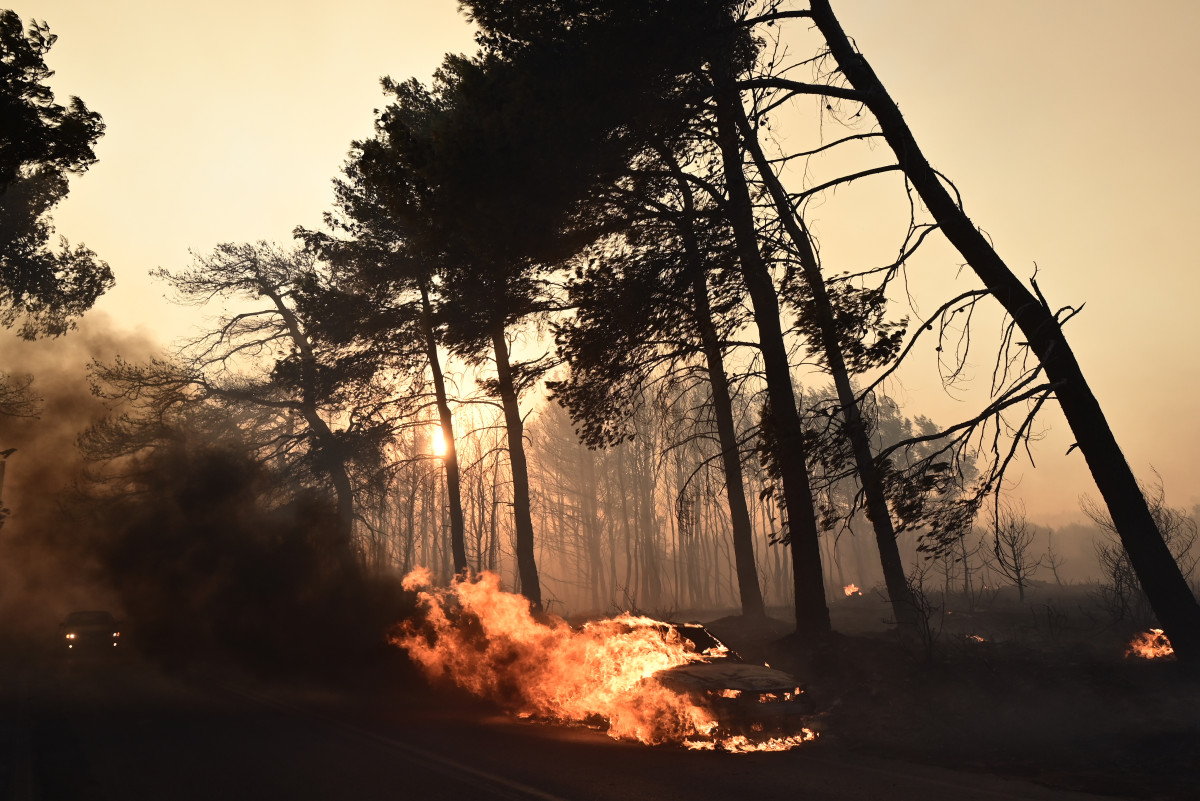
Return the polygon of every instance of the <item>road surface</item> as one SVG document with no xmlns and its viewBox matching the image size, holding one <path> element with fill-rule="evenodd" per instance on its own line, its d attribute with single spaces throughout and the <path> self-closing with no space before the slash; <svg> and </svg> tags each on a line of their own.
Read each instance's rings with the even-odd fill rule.
<svg viewBox="0 0 1200 801">
<path fill-rule="evenodd" d="M 547 801 L 685 801 L 797 798 L 813 801 L 888 799 L 892 801 L 1083 801 L 1096 798 L 988 776 L 866 758 L 821 741 L 786 753 L 731 755 L 617 742 L 596 731 L 517 721 L 461 701 L 449 701 L 398 675 L 395 692 L 366 687 L 340 692 L 288 689 L 276 684 L 204 674 L 168 675 L 134 658 L 77 660 L 44 658 L 0 664 L 0 801 L 75 801 L 341 799 L 363 801 L 409 799 L 501 799 Z"/>
</svg>

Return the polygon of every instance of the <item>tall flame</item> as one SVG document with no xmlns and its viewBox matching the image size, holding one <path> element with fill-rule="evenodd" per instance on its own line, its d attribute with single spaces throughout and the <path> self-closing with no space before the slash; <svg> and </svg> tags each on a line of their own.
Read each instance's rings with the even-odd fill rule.
<svg viewBox="0 0 1200 801">
<path fill-rule="evenodd" d="M 1174 654 L 1173 647 L 1162 629 L 1154 629 L 1137 635 L 1131 642 L 1126 652 L 1127 657 L 1132 655 L 1148 659 L 1166 657 Z"/>
<path fill-rule="evenodd" d="M 752 743 L 743 737 L 717 741 L 718 722 L 708 709 L 650 679 L 659 670 L 706 659 L 678 632 L 651 618 L 629 615 L 595 621 L 575 630 L 561 619 L 549 615 L 544 623 L 532 617 L 526 598 L 501 591 L 499 576 L 485 572 L 473 580 L 455 582 L 447 589 L 434 588 L 429 570 L 420 567 L 404 579 L 405 589 L 418 591 L 418 602 L 424 611 L 424 621 L 403 623 L 394 630 L 391 641 L 404 648 L 431 679 L 446 678 L 477 696 L 494 700 L 516 715 L 579 723 L 606 722 L 609 736 L 652 744 L 676 743 L 701 748 L 721 747 L 727 750 L 783 750 L 815 736 L 811 732 Z"/>
</svg>

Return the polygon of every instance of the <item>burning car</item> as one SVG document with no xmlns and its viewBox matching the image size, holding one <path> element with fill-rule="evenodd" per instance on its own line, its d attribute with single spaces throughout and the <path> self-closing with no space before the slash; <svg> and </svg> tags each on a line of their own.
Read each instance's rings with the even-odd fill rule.
<svg viewBox="0 0 1200 801">
<path fill-rule="evenodd" d="M 813 704 L 796 678 L 785 672 L 762 665 L 747 663 L 699 623 L 679 624 L 665 623 L 663 636 L 681 638 L 691 645 L 699 659 L 658 671 L 649 678 L 672 691 L 688 697 L 695 704 L 709 711 L 717 723 L 719 737 L 741 736 L 759 738 L 764 735 L 803 736 L 808 731 L 805 726 L 814 712 Z"/>
<path fill-rule="evenodd" d="M 417 591 L 419 615 L 396 626 L 390 641 L 403 648 L 432 681 L 448 680 L 478 697 L 492 700 L 520 719 L 597 727 L 615 739 L 735 752 L 788 750 L 817 736 L 801 724 L 810 708 L 802 688 L 788 673 L 746 663 L 701 625 L 669 623 L 632 613 L 591 620 L 576 626 L 552 615 L 533 616 L 526 598 L 501 590 L 499 575 L 488 572 L 436 588 L 430 572 L 419 568 L 404 578 L 405 589 Z"/>
<path fill-rule="evenodd" d="M 121 634 L 119 624 L 109 611 L 76 611 L 69 614 L 59 626 L 60 640 L 70 652 L 78 653 L 83 651 L 108 652 L 119 645 Z"/>
</svg>

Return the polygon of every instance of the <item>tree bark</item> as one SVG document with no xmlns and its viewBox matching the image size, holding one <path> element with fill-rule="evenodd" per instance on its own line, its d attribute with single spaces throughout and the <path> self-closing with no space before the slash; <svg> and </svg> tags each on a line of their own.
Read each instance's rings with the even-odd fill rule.
<svg viewBox="0 0 1200 801">
<path fill-rule="evenodd" d="M 1150 603 L 1181 661 L 1200 665 L 1200 606 L 1161 536 L 1135 478 L 1069 346 L 1054 313 L 1017 278 L 951 196 L 919 148 L 910 129 L 866 59 L 856 52 L 832 11 L 828 0 L 812 0 L 812 16 L 845 77 L 874 116 L 905 174 L 949 240 L 1018 325 L 1052 382 L 1057 385 L 1056 396 Z"/>
<path fill-rule="evenodd" d="M 465 528 L 461 494 L 460 474 L 452 414 L 448 401 L 443 373 L 441 369 L 436 337 L 432 319 L 433 315 L 427 285 L 422 280 L 420 288 L 422 306 L 421 322 L 427 359 L 432 373 L 442 437 L 444 441 L 445 451 L 442 457 L 446 481 L 451 543 L 455 575 L 463 576 L 469 571 L 465 545 Z"/>
<path fill-rule="evenodd" d="M 523 437 L 523 423 L 520 412 L 518 394 L 514 383 L 503 323 L 492 330 L 492 341 L 497 371 L 497 383 L 504 414 L 512 480 L 517 572 L 521 585 L 521 592 L 529 601 L 534 611 L 540 612 L 542 608 L 540 585 L 536 563 L 534 534 L 531 516 L 529 477 Z"/>
<path fill-rule="evenodd" d="M 826 601 L 815 507 L 808 477 L 802 430 L 793 390 L 789 361 L 783 335 L 777 296 L 771 275 L 759 252 L 753 216 L 753 206 L 743 171 L 744 167 L 735 122 L 741 101 L 730 75 L 719 67 L 714 72 L 716 84 L 718 142 L 721 152 L 728 193 L 728 216 L 734 231 L 744 281 L 751 299 L 763 360 L 769 398 L 778 434 L 777 455 L 788 522 L 796 608 L 795 613 L 797 632 L 802 637 L 825 637 L 832 631 Z"/>
</svg>

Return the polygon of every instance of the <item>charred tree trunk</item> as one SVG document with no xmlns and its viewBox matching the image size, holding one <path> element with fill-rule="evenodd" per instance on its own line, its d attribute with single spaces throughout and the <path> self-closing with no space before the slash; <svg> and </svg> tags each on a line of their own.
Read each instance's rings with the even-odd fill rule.
<svg viewBox="0 0 1200 801">
<path fill-rule="evenodd" d="M 842 351 L 835 313 L 826 288 L 809 232 L 798 213 L 792 213 L 792 205 L 782 184 L 768 161 L 744 111 L 738 106 L 739 126 L 744 141 L 759 174 L 766 186 L 785 229 L 797 250 L 806 284 L 812 294 L 814 312 L 828 369 L 833 379 L 845 427 L 845 435 L 850 443 L 866 502 L 866 514 L 874 529 L 886 586 L 895 619 L 902 627 L 911 628 L 917 625 L 918 613 L 906 580 L 881 474 L 875 461 L 867 432 Z"/>
<path fill-rule="evenodd" d="M 530 489 L 524 443 L 523 423 L 520 412 L 518 394 L 513 378 L 503 324 L 498 324 L 492 332 L 492 341 L 497 371 L 497 385 L 504 413 L 513 490 L 513 501 L 517 570 L 522 592 L 536 612 L 542 610 L 540 586 L 535 555 L 535 545 L 530 503 Z"/>
<path fill-rule="evenodd" d="M 715 71 L 717 108 L 717 139 L 721 151 L 728 196 L 728 216 L 734 231 L 743 277 L 751 300 L 763 358 L 768 394 L 778 433 L 777 455 L 788 522 L 792 560 L 797 634 L 808 637 L 824 637 L 832 631 L 825 596 L 816 513 L 808 476 L 802 430 L 793 390 L 790 367 L 782 330 L 777 296 L 771 275 L 759 252 L 751 199 L 743 171 L 743 163 L 736 123 L 741 101 L 730 74 L 719 69 Z"/>
<path fill-rule="evenodd" d="M 460 474 L 452 414 L 449 405 L 437 345 L 437 341 L 433 324 L 433 314 L 427 286 L 423 280 L 420 286 L 422 307 L 421 322 L 427 359 L 431 370 L 445 451 L 442 457 L 445 473 L 452 553 L 455 575 L 465 575 L 468 569 L 465 541 L 465 530 L 461 491 Z"/>
<path fill-rule="evenodd" d="M 832 11 L 828 0 L 811 0 L 812 16 L 841 70 L 876 119 L 905 174 L 946 236 L 1022 331 L 1056 389 L 1055 393 L 1155 614 L 1169 636 L 1180 660 L 1200 664 L 1200 607 L 1162 537 L 1133 474 L 1081 369 L 1052 310 L 1021 283 L 951 196 L 919 148 L 901 113 L 864 57 L 856 52 Z"/>
</svg>

